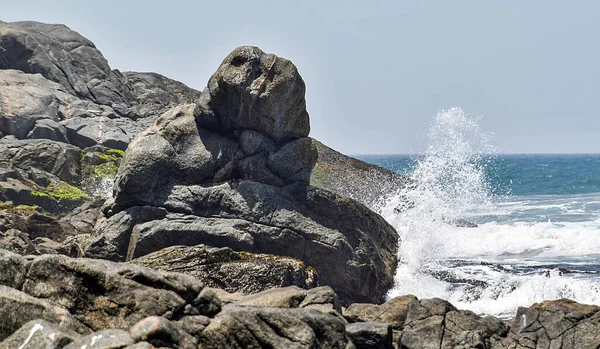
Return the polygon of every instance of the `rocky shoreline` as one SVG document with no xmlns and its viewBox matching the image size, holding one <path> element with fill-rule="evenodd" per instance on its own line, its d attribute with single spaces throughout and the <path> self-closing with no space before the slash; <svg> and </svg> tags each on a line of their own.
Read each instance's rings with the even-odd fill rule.
<svg viewBox="0 0 600 349">
<path fill-rule="evenodd" d="M 65 26 L 32 22 L 0 23 L 0 317 L 0 348 L 496 348 L 597 348 L 600 344 L 600 307 L 564 300 L 548 301 L 520 309 L 511 322 L 459 310 L 442 299 L 421 299 L 408 295 L 385 301 L 397 265 L 398 233 L 373 210 L 386 192 L 409 183 L 404 177 L 343 155 L 309 137 L 310 123 L 304 97 L 305 85 L 293 62 L 253 47 L 239 47 L 229 54 L 201 92 L 157 74 L 113 71 L 92 42 Z"/>
</svg>

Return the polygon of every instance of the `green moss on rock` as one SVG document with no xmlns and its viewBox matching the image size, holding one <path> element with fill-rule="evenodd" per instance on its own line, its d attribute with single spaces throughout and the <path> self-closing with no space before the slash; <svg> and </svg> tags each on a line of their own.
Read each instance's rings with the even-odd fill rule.
<svg viewBox="0 0 600 349">
<path fill-rule="evenodd" d="M 106 162 L 102 164 L 93 167 L 93 173 L 97 176 L 104 179 L 105 178 L 111 178 L 116 176 L 118 169 L 118 167 L 116 163 L 111 161 L 112 162 Z"/>
<path fill-rule="evenodd" d="M 121 150 L 115 149 L 109 149 L 105 151 L 105 152 L 98 155 L 99 158 L 104 161 L 107 162 L 119 163 L 122 159 L 125 153 Z"/>
<path fill-rule="evenodd" d="M 63 183 L 58 185 L 50 184 L 45 190 L 41 191 L 33 191 L 30 193 L 34 196 L 43 197 L 48 197 L 53 200 L 58 201 L 64 200 L 71 201 L 90 199 L 90 196 L 78 188 L 67 183 Z"/>
</svg>

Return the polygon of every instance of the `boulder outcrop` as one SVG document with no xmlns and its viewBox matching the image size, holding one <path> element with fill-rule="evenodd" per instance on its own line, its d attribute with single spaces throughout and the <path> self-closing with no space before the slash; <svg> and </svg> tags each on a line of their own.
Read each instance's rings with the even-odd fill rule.
<svg viewBox="0 0 600 349">
<path fill-rule="evenodd" d="M 343 155 L 308 137 L 310 126 L 304 98 L 304 83 L 292 62 L 252 47 L 238 48 L 225 59 L 202 93 L 157 74 L 113 71 L 92 42 L 64 26 L 30 22 L 0 23 L 0 320 L 0 349 L 77 348 L 374 348 L 600 348 L 600 307 L 561 299 L 519 308 L 511 322 L 460 310 L 444 300 L 401 296 L 381 304 L 395 269 L 398 235 L 383 219 L 366 208 L 376 208 L 377 197 L 407 183 L 404 178 Z M 114 176 L 117 180 L 113 198 L 104 204 Z M 84 254 L 102 259 L 73 258 Z"/>
<path fill-rule="evenodd" d="M 317 287 L 308 290 L 296 287 L 273 288 L 250 295 L 239 295 L 226 301 L 226 295 L 205 286 L 201 280 L 179 273 L 159 271 L 131 264 L 60 256 L 22 256 L 0 249 L 0 316 L 0 348 L 57 348 L 113 348 L 148 349 L 162 347 L 187 349 L 198 348 L 224 349 L 235 348 L 410 348 L 491 348 L 495 349 L 522 348 L 597 348 L 600 344 L 599 327 L 600 310 L 598 306 L 581 304 L 565 299 L 545 302 L 519 309 L 513 320 L 508 322 L 458 309 L 442 299 L 419 299 L 411 295 L 394 298 L 383 304 L 352 304 L 346 309 L 340 306 L 338 295 L 329 287 Z"/>
<path fill-rule="evenodd" d="M 101 144 L 107 147 L 124 150 L 135 135 L 150 125 L 158 115 L 179 104 L 196 100 L 200 93 L 180 83 L 157 74 L 128 72 L 124 73 L 111 69 L 106 59 L 91 41 L 66 26 L 33 22 L 23 22 L 7 23 L 0 21 L 0 102 L 0 134 L 13 135 L 19 139 L 49 139 L 73 144 L 81 148 Z"/>
<path fill-rule="evenodd" d="M 297 286 L 307 290 L 318 285 L 317 275 L 314 269 L 305 265 L 301 260 L 288 257 L 277 256 L 270 254 L 257 254 L 246 252 L 237 252 L 227 247 L 218 248 L 201 245 L 193 246 L 176 246 L 168 247 L 130 261 L 132 263 L 164 271 L 175 271 L 191 275 L 201 280 L 208 286 L 231 292 L 255 293 L 276 287 Z"/>
<path fill-rule="evenodd" d="M 304 83 L 292 62 L 252 47 L 240 47 L 227 56 L 204 90 L 198 103 L 178 106 L 159 117 L 153 126 L 143 132 L 129 145 L 116 178 L 114 200 L 105 207 L 106 219 L 99 224 L 90 243 L 85 250 L 86 256 L 116 260 L 130 260 L 169 246 L 206 244 L 215 247 L 229 247 L 236 251 L 271 254 L 299 259 L 316 270 L 321 284 L 333 287 L 344 301 L 381 301 L 391 284 L 396 262 L 398 235 L 386 221 L 359 203 L 326 190 L 309 186 L 310 176 L 317 157 L 313 142 L 309 137 L 309 121 L 304 98 Z"/>
</svg>

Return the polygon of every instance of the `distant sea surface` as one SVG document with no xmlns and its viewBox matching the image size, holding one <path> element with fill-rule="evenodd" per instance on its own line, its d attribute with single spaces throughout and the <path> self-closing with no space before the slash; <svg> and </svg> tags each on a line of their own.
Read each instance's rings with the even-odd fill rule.
<svg viewBox="0 0 600 349">
<path fill-rule="evenodd" d="M 384 155 L 356 156 L 364 161 L 384 167 L 412 178 L 414 185 L 382 198 L 379 213 L 397 228 L 401 238 L 399 253 L 400 261 L 394 286 L 389 295 L 415 294 L 420 298 L 438 297 L 446 299 L 458 307 L 505 318 L 512 317 L 518 307 L 549 299 L 568 298 L 581 302 L 600 305 L 600 154 L 546 155 L 487 155 L 480 132 L 459 108 L 439 113 L 430 133 L 430 142 L 426 154 L 420 156 Z M 477 228 L 465 228 L 454 224 L 459 218 L 478 224 Z"/>
</svg>

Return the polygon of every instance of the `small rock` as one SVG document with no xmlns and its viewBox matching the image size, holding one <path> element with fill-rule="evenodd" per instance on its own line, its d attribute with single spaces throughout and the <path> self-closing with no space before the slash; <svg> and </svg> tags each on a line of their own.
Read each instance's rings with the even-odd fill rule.
<svg viewBox="0 0 600 349">
<path fill-rule="evenodd" d="M 389 349 L 393 349 L 392 334 L 392 329 L 390 325 L 385 323 L 371 322 L 362 322 L 360 323 L 354 323 L 346 325 L 346 332 L 348 336 L 357 349 L 369 349 L 374 348 Z"/>
<path fill-rule="evenodd" d="M 135 341 L 130 337 L 129 333 L 123 330 L 110 329 L 108 330 L 101 330 L 80 338 L 63 348 L 66 349 L 79 349 L 83 348 L 88 349 L 119 349 L 124 348 L 135 343 Z"/>
<path fill-rule="evenodd" d="M 222 305 L 220 300 L 212 289 L 204 288 L 193 302 L 193 306 L 203 315 L 211 317 L 215 315 L 221 311 Z"/>
<path fill-rule="evenodd" d="M 44 320 L 36 319 L 27 323 L 7 338 L 0 343 L 0 349 L 60 349 L 73 341 L 80 336 L 76 333 L 60 328 L 53 323 Z"/>
<path fill-rule="evenodd" d="M 157 347 L 170 347 L 178 349 L 194 349 L 197 345 L 196 339 L 179 327 L 177 322 L 172 322 L 162 317 L 154 316 L 144 319 L 132 326 L 129 331 L 130 337 L 137 341 L 146 341 Z"/>
</svg>

